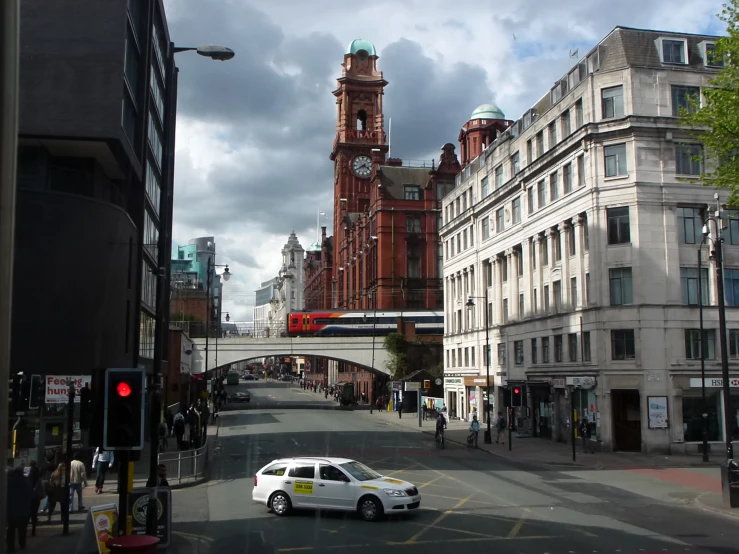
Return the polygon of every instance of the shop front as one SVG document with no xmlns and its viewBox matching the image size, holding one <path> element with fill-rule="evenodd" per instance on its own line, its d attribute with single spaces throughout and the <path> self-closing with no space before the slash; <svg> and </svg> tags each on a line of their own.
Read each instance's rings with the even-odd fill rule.
<svg viewBox="0 0 739 554">
<path fill-rule="evenodd" d="M 702 452 L 703 431 L 705 426 L 710 451 L 722 451 L 726 440 L 725 428 L 723 379 L 710 377 L 702 381 L 700 377 L 675 376 L 672 381 L 675 391 L 674 412 L 675 420 L 681 424 L 682 428 L 673 438 L 684 443 L 685 453 L 693 454 Z M 739 378 L 734 377 L 729 380 L 730 392 L 729 405 L 731 426 L 728 433 L 732 440 L 739 440 Z M 705 383 L 705 404 L 703 398 L 703 387 Z M 704 424 L 703 413 L 707 414 Z"/>
<path fill-rule="evenodd" d="M 449 415 L 449 417 L 454 419 L 459 417 L 464 418 L 466 404 L 465 399 L 464 377 L 460 376 L 444 377 L 444 396 Z"/>
</svg>

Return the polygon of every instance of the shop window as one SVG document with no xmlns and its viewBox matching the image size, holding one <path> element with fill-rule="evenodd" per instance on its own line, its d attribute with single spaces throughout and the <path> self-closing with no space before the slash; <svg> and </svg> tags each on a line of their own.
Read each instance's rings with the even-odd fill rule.
<svg viewBox="0 0 739 554">
<path fill-rule="evenodd" d="M 701 442 L 703 429 L 703 413 L 708 413 L 708 441 L 714 441 L 723 440 L 723 432 L 721 418 L 721 395 L 719 389 L 706 389 L 706 407 L 703 403 L 701 388 L 683 390 L 682 402 L 684 442 Z"/>
</svg>

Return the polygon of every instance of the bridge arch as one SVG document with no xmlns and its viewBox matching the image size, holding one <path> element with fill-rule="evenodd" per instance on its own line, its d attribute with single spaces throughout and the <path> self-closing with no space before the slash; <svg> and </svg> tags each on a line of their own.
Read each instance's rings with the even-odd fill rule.
<svg viewBox="0 0 739 554">
<path fill-rule="evenodd" d="M 385 349 L 381 340 L 371 337 L 292 337 L 270 338 L 230 337 L 209 340 L 208 349 L 208 370 L 255 358 L 279 356 L 315 356 L 348 363 L 373 372 L 389 376 L 389 372 L 385 369 L 390 355 Z M 198 338 L 193 340 L 193 363 L 200 373 L 205 370 L 205 338 Z M 216 366 L 216 351 L 218 362 Z"/>
</svg>

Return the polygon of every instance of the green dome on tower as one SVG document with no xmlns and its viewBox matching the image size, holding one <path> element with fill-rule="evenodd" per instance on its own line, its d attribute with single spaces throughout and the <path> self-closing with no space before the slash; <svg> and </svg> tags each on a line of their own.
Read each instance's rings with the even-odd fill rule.
<svg viewBox="0 0 739 554">
<path fill-rule="evenodd" d="M 492 119 L 505 120 L 505 115 L 502 111 L 497 105 L 491 103 L 489 104 L 484 104 L 477 107 L 473 112 L 469 120 L 482 119 Z"/>
<path fill-rule="evenodd" d="M 367 52 L 369 56 L 377 56 L 376 51 L 374 45 L 370 42 L 364 39 L 354 39 L 349 45 L 347 49 L 346 54 L 356 55 L 359 51 L 363 50 Z"/>
</svg>

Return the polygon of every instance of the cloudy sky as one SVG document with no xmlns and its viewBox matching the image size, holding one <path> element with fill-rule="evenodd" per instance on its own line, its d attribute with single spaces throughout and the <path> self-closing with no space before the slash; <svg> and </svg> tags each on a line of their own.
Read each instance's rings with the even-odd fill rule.
<svg viewBox="0 0 739 554">
<path fill-rule="evenodd" d="M 328 157 L 335 132 L 335 100 L 331 93 L 340 74 L 344 51 L 354 37 L 373 41 L 379 56 L 378 66 L 389 83 L 384 98 L 385 119 L 392 118 L 392 155 L 413 161 L 437 158 L 442 143 L 456 142 L 458 132 L 476 106 L 493 101 L 512 119 L 517 119 L 574 65 L 568 53 L 576 49 L 582 57 L 616 25 L 700 33 L 721 33 L 720 0 L 519 0 L 511 3 L 488 0 L 377 0 L 370 2 L 346 0 L 165 0 L 172 41 L 181 46 L 220 44 L 233 48 L 237 56 L 229 62 L 213 62 L 192 52 L 178 54 L 179 80 L 175 190 L 174 242 L 181 244 L 196 236 L 216 236 L 219 263 L 229 263 L 234 276 L 224 288 L 224 308 L 236 322 L 251 320 L 256 290 L 261 282 L 275 276 L 281 264 L 280 250 L 294 229 L 305 249 L 316 240 L 317 211 L 329 213 L 320 223 L 331 227 L 333 168 Z"/>
</svg>

